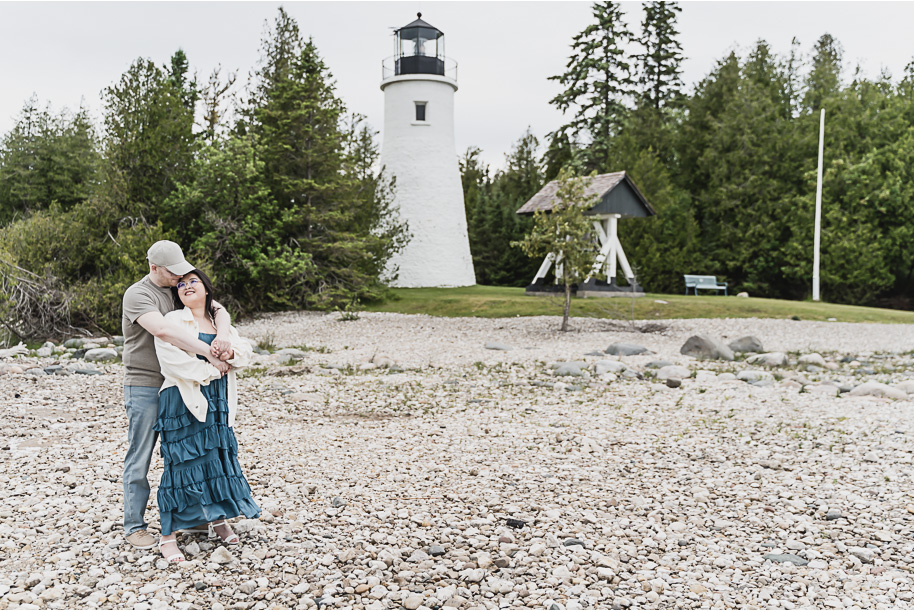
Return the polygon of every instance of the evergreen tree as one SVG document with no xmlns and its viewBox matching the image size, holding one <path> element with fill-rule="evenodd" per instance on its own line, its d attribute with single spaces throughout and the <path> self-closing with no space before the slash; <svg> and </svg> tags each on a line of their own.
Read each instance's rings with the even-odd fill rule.
<svg viewBox="0 0 914 612">
<path fill-rule="evenodd" d="M 169 75 L 150 60 L 141 58 L 135 61 L 116 84 L 104 90 L 103 95 L 105 110 L 105 150 L 109 183 L 112 173 L 120 175 L 124 188 L 122 206 L 124 210 L 153 222 L 158 218 L 161 205 L 173 191 L 177 183 L 187 181 L 194 154 L 195 145 L 193 132 L 194 111 L 185 104 L 186 91 L 179 88 L 176 82 L 178 73 Z M 180 227 L 194 211 L 166 211 L 166 225 Z"/>
<path fill-rule="evenodd" d="M 366 248 L 366 241 L 375 240 L 380 235 L 371 233 L 381 226 L 365 227 L 360 211 L 366 198 L 389 197 L 381 192 L 370 189 L 379 185 L 377 176 L 366 184 L 364 170 L 347 153 L 347 146 L 357 134 L 347 133 L 343 126 L 345 107 L 336 94 L 332 76 L 312 41 L 301 38 L 297 23 L 280 7 L 273 29 L 263 42 L 261 60 L 245 120 L 239 127 L 241 134 L 249 130 L 258 137 L 264 168 L 264 180 L 279 211 L 274 221 L 283 246 L 309 254 L 313 263 L 306 281 L 287 297 L 296 305 L 337 306 L 361 297 L 375 297 L 381 289 L 379 267 L 398 246 L 390 234 L 381 232 L 387 246 Z M 403 234 L 402 224 L 394 223 L 388 227 L 397 235 Z M 391 213 L 389 204 L 375 209 Z"/>
<path fill-rule="evenodd" d="M 57 203 L 62 210 L 67 210 L 88 198 L 95 186 L 100 159 L 95 131 L 85 108 L 72 115 L 65 111 L 55 115 L 48 109 L 39 109 L 37 99 L 33 98 L 26 102 L 14 128 L 0 140 L 0 225 Z"/>
<path fill-rule="evenodd" d="M 573 110 L 572 119 L 559 132 L 585 135 L 589 143 L 587 150 L 589 167 L 597 167 L 603 163 L 609 154 L 613 136 L 617 133 L 626 113 L 625 101 L 631 95 L 633 83 L 631 68 L 623 48 L 633 39 L 624 19 L 620 4 L 616 2 L 595 2 L 592 9 L 594 21 L 573 38 L 572 51 L 563 74 L 549 77 L 565 88 L 549 102 L 565 113 Z"/>
<path fill-rule="evenodd" d="M 815 46 L 811 70 L 807 78 L 804 105 L 809 112 L 818 112 L 827 98 L 837 96 L 841 83 L 843 49 L 839 42 L 827 32 L 819 38 Z"/>
<path fill-rule="evenodd" d="M 635 56 L 638 62 L 638 106 L 645 106 L 658 110 L 677 105 L 682 98 L 681 63 L 683 59 L 681 46 L 677 39 L 679 33 L 677 29 L 677 14 L 682 11 L 676 2 L 652 1 L 644 3 L 644 18 L 642 24 L 642 34 L 639 40 L 643 49 L 642 53 Z"/>
</svg>

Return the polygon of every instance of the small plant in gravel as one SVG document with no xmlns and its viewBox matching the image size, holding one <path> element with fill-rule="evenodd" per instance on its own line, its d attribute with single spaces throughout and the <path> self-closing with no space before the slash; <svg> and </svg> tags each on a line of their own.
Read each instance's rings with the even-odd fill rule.
<svg viewBox="0 0 914 612">
<path fill-rule="evenodd" d="M 277 350 L 277 346 L 275 342 L 275 336 L 273 332 L 266 332 L 257 342 L 257 346 L 259 349 L 268 351 L 272 353 Z"/>
</svg>

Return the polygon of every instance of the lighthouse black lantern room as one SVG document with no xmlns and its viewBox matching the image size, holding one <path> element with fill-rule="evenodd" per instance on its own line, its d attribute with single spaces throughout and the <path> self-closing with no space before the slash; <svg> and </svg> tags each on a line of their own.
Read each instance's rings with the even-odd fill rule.
<svg viewBox="0 0 914 612">
<path fill-rule="evenodd" d="M 419 74 L 445 75 L 444 35 L 441 31 L 421 19 L 422 13 L 417 13 L 418 19 L 395 31 L 395 75 Z"/>
</svg>

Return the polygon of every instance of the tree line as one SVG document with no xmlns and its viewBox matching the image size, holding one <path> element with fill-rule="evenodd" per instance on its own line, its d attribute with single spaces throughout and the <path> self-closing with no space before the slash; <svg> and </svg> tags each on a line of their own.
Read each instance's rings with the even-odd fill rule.
<svg viewBox="0 0 914 612">
<path fill-rule="evenodd" d="M 627 170 L 659 215 L 620 223 L 620 237 L 643 287 L 654 292 L 680 292 L 684 273 L 715 274 L 753 295 L 794 299 L 809 297 L 819 110 L 827 109 L 821 281 L 826 301 L 906 307 L 914 297 L 914 250 L 908 248 L 914 223 L 914 61 L 897 80 L 885 72 L 872 79 L 846 69 L 840 43 L 826 33 L 805 53 L 797 40 L 787 55 L 776 55 L 762 39 L 744 52 L 728 51 L 689 93 L 682 82 L 677 3 L 647 1 L 639 32 L 629 31 L 619 2 L 594 3 L 591 22 L 573 38 L 565 72 L 551 77 L 561 91 L 549 102 L 565 114 L 566 123 L 540 141 L 530 129 L 517 140 L 500 170 L 491 171 L 472 147 L 459 157 L 471 247 L 479 284 L 526 285 L 540 264 L 516 247 L 532 230 L 532 219 L 518 217 L 514 211 L 563 170 L 579 175 Z M 240 313 L 283 309 L 335 308 L 384 297 L 391 277 L 385 275 L 387 262 L 409 239 L 409 230 L 392 209 L 395 180 L 379 170 L 377 134 L 337 96 L 332 75 L 315 46 L 282 8 L 262 40 L 258 68 L 243 81 L 219 68 L 202 81 L 191 71 L 189 58 L 179 49 L 164 66 L 142 57 L 102 93 L 102 125 L 96 126 L 86 109 L 55 113 L 34 98 L 26 102 L 14 128 L 0 139 L 0 323 L 17 336 L 39 336 L 69 324 L 108 331 L 118 329 L 122 291 L 145 273 L 145 249 L 156 240 L 169 237 L 183 245 L 191 261 L 213 273 L 225 301 Z"/>
<path fill-rule="evenodd" d="M 550 102 L 565 114 L 566 123 L 545 137 L 543 147 L 531 132 L 525 133 L 507 156 L 505 169 L 493 173 L 479 161 L 480 150 L 470 148 L 461 158 L 471 245 L 477 277 L 482 284 L 529 284 L 540 262 L 524 257 L 508 245 L 529 233 L 531 220 L 518 218 L 512 213 L 565 167 L 574 167 L 579 174 L 627 171 L 658 213 L 657 217 L 621 221 L 620 238 L 642 284 L 649 292 L 683 292 L 682 274 L 715 274 L 752 295 L 791 299 L 808 299 L 811 289 L 813 232 L 819 113 L 826 108 L 826 128 L 821 259 L 821 292 L 826 301 L 908 307 L 914 297 L 914 249 L 909 248 L 914 217 L 914 61 L 897 80 L 885 72 L 874 78 L 847 72 L 840 42 L 824 33 L 806 53 L 796 39 L 787 55 L 777 56 L 763 39 L 744 52 L 728 51 L 688 94 L 681 80 L 682 53 L 677 23 L 680 8 L 673 2 L 646 2 L 639 32 L 629 31 L 619 2 L 594 3 L 591 23 L 571 40 L 571 52 L 564 73 L 551 77 L 562 89 Z"/>
<path fill-rule="evenodd" d="M 125 289 L 146 273 L 145 251 L 154 241 L 165 238 L 181 243 L 189 260 L 211 273 L 220 288 L 220 299 L 240 313 L 281 309 L 343 308 L 358 300 L 382 298 L 386 290 L 385 265 L 408 237 L 408 229 L 391 212 L 393 181 L 379 173 L 377 137 L 360 116 L 348 112 L 314 43 L 302 35 L 295 21 L 282 8 L 262 41 L 260 63 L 243 88 L 235 76 L 216 69 L 204 83 L 197 80 L 183 51 L 177 51 L 166 66 L 141 57 L 103 93 L 102 130 L 97 130 L 86 111 L 53 113 L 34 99 L 27 101 L 14 128 L 0 142 L 0 320 L 15 336 L 28 337 L 59 331 L 69 325 L 112 332 L 120 326 L 120 301 Z"/>
</svg>

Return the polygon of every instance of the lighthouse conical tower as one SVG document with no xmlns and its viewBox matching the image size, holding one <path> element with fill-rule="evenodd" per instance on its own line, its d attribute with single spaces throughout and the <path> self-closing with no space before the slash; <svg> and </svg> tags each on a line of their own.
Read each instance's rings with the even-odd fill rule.
<svg viewBox="0 0 914 612">
<path fill-rule="evenodd" d="M 390 265 L 399 267 L 398 279 L 392 284 L 399 287 L 453 287 L 475 285 L 475 275 L 469 245 L 466 219 L 454 137 L 454 95 L 457 90 L 456 63 L 445 58 L 443 32 L 422 20 L 419 12 L 418 19 L 394 32 L 395 55 L 383 62 L 383 79 L 381 85 L 385 101 L 384 129 L 382 137 L 381 161 L 387 172 L 396 178 L 396 202 L 403 220 L 407 222 L 411 238 L 406 247 L 391 259 Z"/>
</svg>

